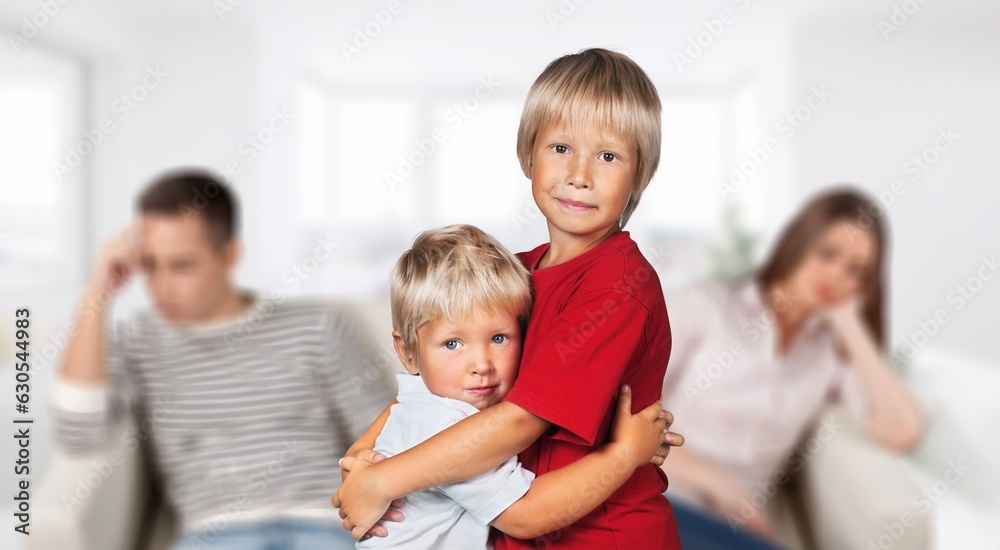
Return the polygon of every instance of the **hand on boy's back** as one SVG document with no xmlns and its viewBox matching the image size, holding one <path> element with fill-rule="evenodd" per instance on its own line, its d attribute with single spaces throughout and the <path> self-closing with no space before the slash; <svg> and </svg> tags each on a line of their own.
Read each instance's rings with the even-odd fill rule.
<svg viewBox="0 0 1000 550">
<path fill-rule="evenodd" d="M 663 457 L 658 457 L 664 444 L 664 436 L 668 433 L 667 414 L 661 407 L 661 403 L 657 401 L 635 414 L 631 414 L 632 392 L 626 384 L 620 388 L 615 416 L 612 426 L 612 440 L 610 444 L 628 461 L 633 469 L 650 462 L 658 465 L 662 463 Z M 655 461 L 660 458 L 659 464 Z"/>
<path fill-rule="evenodd" d="M 349 457 L 342 459 L 340 463 L 342 480 L 346 480 L 352 469 L 357 469 L 359 464 L 363 466 L 369 464 L 373 464 L 385 460 L 385 456 L 370 449 L 360 451 Z M 387 529 L 382 525 L 381 521 L 391 521 L 400 522 L 404 520 L 404 516 L 399 510 L 404 504 L 404 499 L 396 499 L 391 502 L 390 507 L 383 515 L 381 520 L 370 528 L 359 540 L 365 540 L 373 536 L 384 537 L 388 535 Z M 336 494 L 332 500 L 335 507 L 341 507 Z M 346 519 L 343 528 L 348 529 Z"/>
<path fill-rule="evenodd" d="M 679 447 L 684 445 L 685 439 L 682 434 L 669 431 L 674 421 L 674 417 L 670 411 L 664 409 L 663 413 L 666 423 L 667 430 L 663 436 L 663 441 L 656 453 L 650 461 L 657 466 L 662 466 L 669 453 L 671 447 Z"/>
</svg>

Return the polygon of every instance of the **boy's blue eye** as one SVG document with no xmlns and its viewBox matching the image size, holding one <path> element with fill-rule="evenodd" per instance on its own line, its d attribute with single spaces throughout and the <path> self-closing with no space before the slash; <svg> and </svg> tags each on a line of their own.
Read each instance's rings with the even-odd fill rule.
<svg viewBox="0 0 1000 550">
<path fill-rule="evenodd" d="M 456 349 L 459 343 L 455 340 L 449 340 L 444 343 L 444 347 L 447 349 L 452 350 Z"/>
<path fill-rule="evenodd" d="M 497 334 L 492 337 L 492 342 L 496 344 L 501 344 L 506 342 L 509 338 L 508 336 L 501 334 Z"/>
</svg>

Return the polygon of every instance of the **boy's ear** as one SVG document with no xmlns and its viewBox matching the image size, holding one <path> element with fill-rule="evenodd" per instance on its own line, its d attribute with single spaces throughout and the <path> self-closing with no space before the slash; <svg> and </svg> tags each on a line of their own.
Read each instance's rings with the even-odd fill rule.
<svg viewBox="0 0 1000 550">
<path fill-rule="evenodd" d="M 400 334 L 397 330 L 393 330 L 392 334 L 393 338 L 393 345 L 398 357 L 406 370 L 411 374 L 419 374 L 418 369 L 414 360 L 406 351 L 404 342 Z"/>
</svg>

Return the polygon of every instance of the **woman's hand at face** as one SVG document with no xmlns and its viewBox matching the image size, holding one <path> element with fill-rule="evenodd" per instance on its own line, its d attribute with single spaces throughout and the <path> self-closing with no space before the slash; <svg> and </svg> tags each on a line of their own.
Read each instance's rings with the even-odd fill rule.
<svg viewBox="0 0 1000 550">
<path fill-rule="evenodd" d="M 862 304 L 865 302 L 863 297 L 855 295 L 832 305 L 819 311 L 819 315 L 829 323 L 836 329 L 843 327 L 848 323 L 856 322 L 861 320 Z"/>
</svg>

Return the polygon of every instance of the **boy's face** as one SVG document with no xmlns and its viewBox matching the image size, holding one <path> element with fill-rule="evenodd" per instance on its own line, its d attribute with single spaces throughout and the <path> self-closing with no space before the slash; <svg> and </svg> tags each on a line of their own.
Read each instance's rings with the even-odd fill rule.
<svg viewBox="0 0 1000 550">
<path fill-rule="evenodd" d="M 637 151 L 618 137 L 602 133 L 591 126 L 577 127 L 573 131 L 561 124 L 541 128 L 536 136 L 531 173 L 533 198 L 549 223 L 550 234 L 555 231 L 581 238 L 597 238 L 604 235 L 613 227 L 617 227 L 617 221 L 628 201 L 637 170 Z"/>
<path fill-rule="evenodd" d="M 479 313 L 471 318 L 454 323 L 442 318 L 423 324 L 417 331 L 417 348 L 415 356 L 407 358 L 402 349 L 401 337 L 395 337 L 397 350 L 406 369 L 413 374 L 419 373 L 427 387 L 433 394 L 466 402 L 481 410 L 500 402 L 511 388 L 517 374 L 521 352 L 521 331 L 516 315 L 509 312 L 491 314 Z"/>
</svg>

